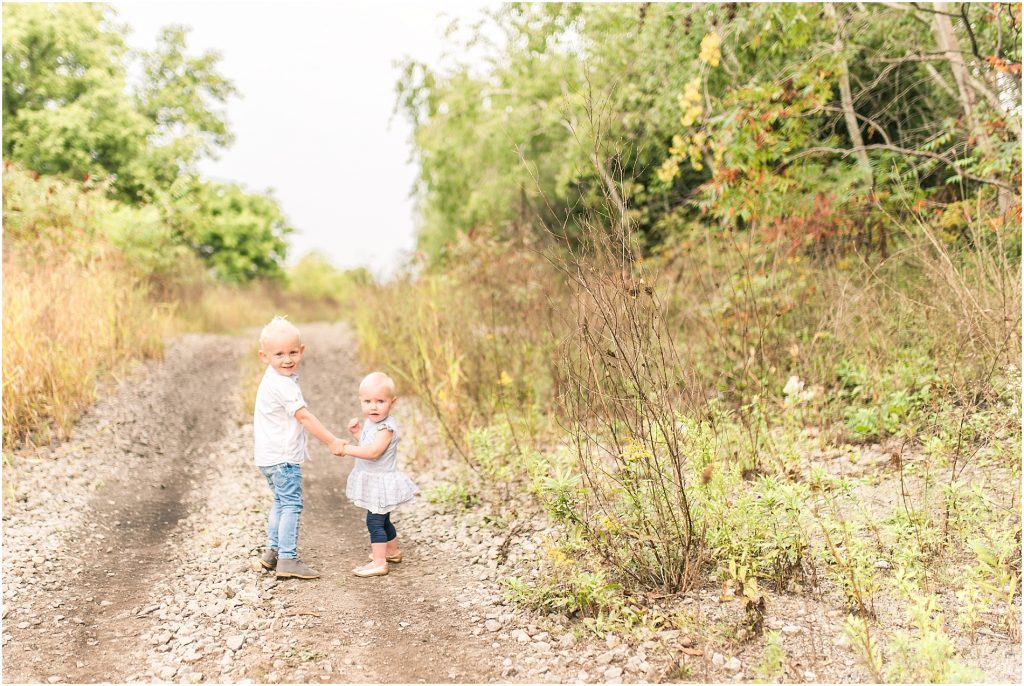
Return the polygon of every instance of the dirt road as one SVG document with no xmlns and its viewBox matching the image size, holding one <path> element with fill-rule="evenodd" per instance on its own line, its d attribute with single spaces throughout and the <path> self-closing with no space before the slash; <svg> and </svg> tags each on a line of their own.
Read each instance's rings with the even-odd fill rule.
<svg viewBox="0 0 1024 686">
<path fill-rule="evenodd" d="M 191 681 L 472 682 L 501 680 L 502 660 L 512 648 L 473 628 L 484 618 L 468 590 L 477 582 L 458 556 L 445 554 L 430 543 L 432 520 L 414 508 L 396 517 L 406 559 L 384 578 L 356 579 L 349 571 L 363 561 L 369 548 L 362 512 L 344 498 L 344 483 L 351 463 L 331 456 L 317 443 L 304 470 L 306 506 L 300 533 L 300 556 L 324 575 L 317 581 L 281 581 L 254 569 L 253 560 L 262 545 L 267 489 L 251 461 L 251 422 L 238 403 L 242 354 L 254 354 L 249 338 L 194 335 L 170 345 L 165 360 L 137 371 L 83 420 L 70 441 L 56 449 L 18 457 L 17 469 L 8 471 L 19 497 L 4 512 L 4 621 L 3 676 L 5 682 Z M 355 391 L 362 374 L 351 339 L 343 326 L 322 324 L 302 327 L 307 350 L 299 381 L 312 411 L 337 433 L 356 412 Z"/>
<path fill-rule="evenodd" d="M 592 632 L 558 614 L 537 615 L 504 604 L 502 578 L 539 579 L 539 563 L 557 534 L 527 493 L 510 490 L 500 500 L 458 510 L 420 498 L 395 514 L 405 559 L 383 578 L 357 579 L 349 571 L 364 561 L 369 548 L 363 513 L 344 498 L 344 482 L 351 465 L 315 444 L 303 469 L 306 504 L 300 535 L 300 556 L 324 575 L 315 581 L 277 580 L 258 566 L 270 493 L 252 462 L 252 420 L 241 407 L 242 359 L 255 354 L 254 337 L 191 335 L 171 343 L 163 361 L 141 365 L 83 418 L 69 442 L 19 456 L 4 469 L 5 489 L 16 493 L 3 510 L 3 682 L 352 683 L 550 682 L 647 683 L 665 681 L 740 682 L 757 679 L 765 643 L 734 640 L 739 611 L 735 603 L 722 602 L 720 585 L 714 580 L 670 600 L 684 629 L 655 630 L 639 626 L 630 634 Z M 786 681 L 870 682 L 843 628 L 846 614 L 836 593 L 770 593 L 764 625 L 785 637 Z M 355 391 L 362 374 L 350 332 L 341 324 L 302 326 L 307 351 L 300 374 L 303 391 L 312 411 L 337 433 L 356 412 Z M 958 646 L 970 663 L 983 666 L 987 681 L 1017 683 L 1020 675 L 1020 639 L 980 630 L 976 639 Z M 430 440 L 420 461 L 404 459 L 405 469 L 424 487 L 445 483 L 444 471 L 457 463 Z M 395 411 L 409 444 L 430 432 L 401 401 Z M 889 630 L 899 626 L 900 613 L 886 611 Z"/>
</svg>

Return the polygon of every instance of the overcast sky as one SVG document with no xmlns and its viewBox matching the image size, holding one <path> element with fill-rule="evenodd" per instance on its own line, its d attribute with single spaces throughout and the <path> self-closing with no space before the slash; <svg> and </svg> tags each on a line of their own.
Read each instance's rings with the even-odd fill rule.
<svg viewBox="0 0 1024 686">
<path fill-rule="evenodd" d="M 296 232 L 290 236 L 290 262 L 313 249 L 322 250 L 339 269 L 367 265 L 376 275 L 387 276 L 414 244 L 414 208 L 410 193 L 416 173 L 410 159 L 409 126 L 403 115 L 393 115 L 398 61 L 408 56 L 437 65 L 445 48 L 444 31 L 454 17 L 468 24 L 482 16 L 483 0 L 458 2 L 251 2 L 227 1 L 177 2 L 113 2 L 121 21 L 131 28 L 127 43 L 136 48 L 153 48 L 160 28 L 170 24 L 189 25 L 189 54 L 215 49 L 223 55 L 219 71 L 233 81 L 241 94 L 229 102 L 226 113 L 236 141 L 215 161 L 204 162 L 201 169 L 206 178 L 239 182 L 252 191 L 272 190 Z"/>
</svg>

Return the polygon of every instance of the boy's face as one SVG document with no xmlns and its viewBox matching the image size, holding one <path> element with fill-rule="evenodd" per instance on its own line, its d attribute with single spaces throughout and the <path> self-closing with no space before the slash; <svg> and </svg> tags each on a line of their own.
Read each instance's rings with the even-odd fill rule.
<svg viewBox="0 0 1024 686">
<path fill-rule="evenodd" d="M 365 417 L 375 422 L 379 421 L 387 417 L 397 399 L 392 394 L 386 384 L 380 384 L 361 389 L 359 395 L 362 411 Z"/>
<path fill-rule="evenodd" d="M 268 338 L 263 344 L 259 352 L 260 359 L 271 366 L 279 374 L 289 376 L 296 372 L 302 357 L 304 347 L 298 335 L 283 333 Z"/>
</svg>

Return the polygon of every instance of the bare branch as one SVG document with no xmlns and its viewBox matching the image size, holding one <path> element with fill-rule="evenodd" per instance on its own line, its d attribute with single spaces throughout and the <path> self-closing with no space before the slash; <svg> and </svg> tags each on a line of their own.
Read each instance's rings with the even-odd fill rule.
<svg viewBox="0 0 1024 686">
<path fill-rule="evenodd" d="M 967 3 L 960 3 L 961 15 L 965 29 L 969 37 L 972 47 L 972 53 L 979 61 L 983 62 L 984 59 L 979 52 L 976 37 L 970 23 L 968 16 Z"/>
<path fill-rule="evenodd" d="M 948 60 L 948 54 L 952 53 L 967 54 L 963 51 L 955 50 L 950 51 L 930 52 L 923 52 L 915 53 L 893 58 L 882 58 L 884 57 L 873 58 L 873 61 L 889 64 L 897 64 L 919 62 L 939 62 Z"/>
<path fill-rule="evenodd" d="M 938 153 L 911 149 L 889 144 L 873 144 L 861 146 L 861 150 L 885 150 L 906 155 L 932 159 L 942 162 L 951 168 L 960 176 L 964 178 L 1010 191 L 1019 193 L 1020 189 L 997 179 L 981 177 L 962 169 L 958 162 Z M 845 149 L 821 146 L 807 149 L 791 157 L 790 161 L 803 157 L 815 154 L 836 154 L 846 157 L 857 153 L 857 149 Z"/>
<path fill-rule="evenodd" d="M 853 112 L 855 117 L 863 121 L 870 126 L 880 134 L 887 144 L 892 144 L 891 139 L 883 127 L 879 123 L 868 117 L 857 112 Z M 819 109 L 825 111 L 839 113 L 845 113 L 842 108 L 831 106 L 826 106 Z"/>
<path fill-rule="evenodd" d="M 935 15 L 944 16 L 952 18 L 960 18 L 959 14 L 952 13 L 942 10 L 923 7 L 912 1 L 910 4 L 915 10 Z"/>
<path fill-rule="evenodd" d="M 924 66 L 926 71 L 940 88 L 952 99 L 956 100 L 957 96 L 952 87 L 947 84 L 938 71 L 932 64 L 926 63 Z"/>
<path fill-rule="evenodd" d="M 825 13 L 835 24 L 835 35 L 833 43 L 833 49 L 838 58 L 839 64 L 839 79 L 840 99 L 849 137 L 855 148 L 863 148 L 863 142 L 858 125 L 850 84 L 848 64 L 844 53 L 845 49 L 845 22 L 836 9 L 833 3 L 829 2 L 824 5 Z M 869 159 L 865 151 L 861 150 L 857 155 L 858 162 L 869 183 L 873 185 L 873 175 Z"/>
</svg>

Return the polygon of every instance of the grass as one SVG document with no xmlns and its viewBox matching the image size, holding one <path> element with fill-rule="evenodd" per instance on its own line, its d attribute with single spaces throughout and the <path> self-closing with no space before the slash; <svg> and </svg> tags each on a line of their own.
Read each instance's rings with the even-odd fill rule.
<svg viewBox="0 0 1024 686">
<path fill-rule="evenodd" d="M 558 271 L 538 252 L 480 237 L 459 242 L 451 263 L 390 285 L 370 287 L 356 315 L 362 345 L 375 365 L 389 367 L 432 413 L 466 470 L 459 491 L 434 494 L 437 500 L 501 504 L 491 494 L 527 489 L 563 531 L 539 565 L 542 575 L 508 580 L 507 598 L 541 612 L 568 612 L 589 628 L 600 616 L 603 627 L 631 632 L 645 614 L 643 598 L 679 580 L 658 566 L 680 563 L 658 549 L 660 529 L 647 526 L 658 516 L 671 523 L 684 495 L 701 548 L 687 563 L 726 582 L 741 601 L 746 640 L 757 633 L 762 595 L 812 588 L 836 607 L 849 609 L 867 667 L 879 678 L 973 677 L 951 638 L 956 631 L 976 632 L 981 623 L 1003 631 L 1020 620 L 1020 488 L 989 489 L 989 478 L 1020 480 L 1020 256 L 977 228 L 968 244 L 948 245 L 924 223 L 903 229 L 904 242 L 892 256 L 815 257 L 781 251 L 750 236 L 705 237 L 702 243 L 671 245 L 628 275 Z M 896 579 L 917 578 L 929 589 L 957 578 L 960 598 L 903 591 Z M 671 375 L 682 393 L 645 367 L 651 351 L 679 360 Z M 778 678 L 790 656 L 770 641 L 760 670 L 766 679 Z M 643 317 L 623 315 L 646 291 L 659 305 Z M 673 422 L 642 410 L 645 397 L 674 412 Z M 649 343 L 664 330 L 675 332 L 674 352 Z M 896 499 L 884 512 L 872 504 L 881 496 Z M 601 391 L 582 393 L 585 376 Z"/>
<path fill-rule="evenodd" d="M 3 393 L 4 442 L 8 447 L 23 441 L 42 442 L 66 437 L 82 410 L 94 401 L 97 385 L 103 375 L 112 373 L 134 358 L 160 356 L 163 348 L 163 336 L 170 330 L 167 309 L 156 307 L 147 299 L 145 287 L 114 266 L 101 262 L 82 265 L 72 258 L 45 265 L 25 265 L 9 260 L 4 266 L 3 317 L 4 378 Z"/>
<path fill-rule="evenodd" d="M 279 313 L 298 321 L 336 319 L 342 311 L 335 293 L 364 278 L 334 271 L 323 259 L 306 261 L 308 274 L 303 273 L 294 286 L 266 283 L 233 286 L 213 281 L 194 254 L 173 240 L 173 232 L 162 223 L 157 208 L 121 206 L 105 196 L 102 188 L 89 189 L 70 181 L 33 175 L 6 164 L 3 179 L 4 248 L 3 261 L 3 435 L 5 476 L 10 476 L 17 448 L 65 439 L 83 410 L 95 401 L 97 389 L 104 381 L 121 373 L 131 361 L 161 356 L 165 338 L 189 332 L 237 333 L 264 323 Z M 14 479 L 6 479 L 4 498 L 10 497 L 15 487 Z M 241 391 L 250 405 L 256 385 Z"/>
</svg>

